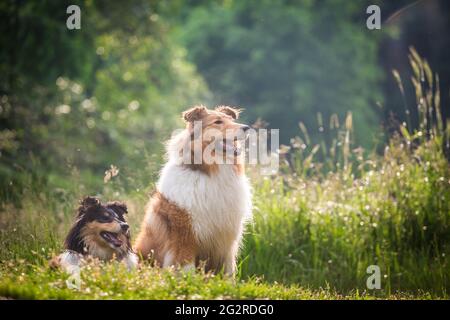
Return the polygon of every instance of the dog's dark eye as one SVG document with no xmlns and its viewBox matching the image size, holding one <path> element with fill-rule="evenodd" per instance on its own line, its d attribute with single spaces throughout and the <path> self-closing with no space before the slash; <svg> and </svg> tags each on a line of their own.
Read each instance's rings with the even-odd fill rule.
<svg viewBox="0 0 450 320">
<path fill-rule="evenodd" d="M 213 123 L 216 124 L 221 124 L 224 122 L 221 120 L 217 120 Z"/>
<path fill-rule="evenodd" d="M 101 222 L 109 222 L 113 219 L 112 218 L 109 214 L 105 215 L 102 215 L 97 218 L 98 221 Z"/>
</svg>

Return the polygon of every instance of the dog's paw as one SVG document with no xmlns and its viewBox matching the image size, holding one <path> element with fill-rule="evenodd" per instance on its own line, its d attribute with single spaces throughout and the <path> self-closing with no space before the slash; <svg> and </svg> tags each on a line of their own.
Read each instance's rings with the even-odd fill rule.
<svg viewBox="0 0 450 320">
<path fill-rule="evenodd" d="M 54 257 L 48 261 L 48 264 L 51 269 L 57 269 L 61 267 L 61 259 L 60 255 Z"/>
</svg>

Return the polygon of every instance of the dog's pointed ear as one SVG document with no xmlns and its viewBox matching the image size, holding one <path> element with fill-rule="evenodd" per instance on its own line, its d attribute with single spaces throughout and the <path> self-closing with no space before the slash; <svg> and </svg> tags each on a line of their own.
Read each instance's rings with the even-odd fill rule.
<svg viewBox="0 0 450 320">
<path fill-rule="evenodd" d="M 125 203 L 120 202 L 116 201 L 112 202 L 109 202 L 106 206 L 111 209 L 115 212 L 122 215 L 128 213 L 127 207 Z"/>
<path fill-rule="evenodd" d="M 206 107 L 202 106 L 196 106 L 187 110 L 182 113 L 183 120 L 188 123 L 190 122 L 194 122 L 195 121 L 200 120 L 207 114 L 207 110 Z"/>
<path fill-rule="evenodd" d="M 97 209 L 101 207 L 101 203 L 100 203 L 99 199 L 90 196 L 86 196 L 80 201 L 80 205 L 78 211 L 78 215 L 79 217 L 86 213 L 88 211 L 92 209 Z"/>
<path fill-rule="evenodd" d="M 217 106 L 219 107 L 215 108 L 216 111 L 221 112 L 230 116 L 234 119 L 238 119 L 240 114 L 243 110 L 239 108 L 237 108 L 226 106 Z"/>
</svg>

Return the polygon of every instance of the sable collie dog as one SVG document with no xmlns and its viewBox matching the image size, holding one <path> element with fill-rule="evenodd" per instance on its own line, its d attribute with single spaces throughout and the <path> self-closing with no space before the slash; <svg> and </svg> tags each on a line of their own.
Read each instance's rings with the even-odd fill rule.
<svg viewBox="0 0 450 320">
<path fill-rule="evenodd" d="M 145 217 L 135 244 L 135 251 L 146 259 L 149 255 L 161 266 L 165 267 L 173 265 L 191 269 L 201 264 L 208 270 L 216 272 L 223 270 L 226 274 L 234 274 L 236 267 L 236 258 L 240 245 L 245 224 L 251 217 L 251 189 L 244 172 L 241 148 L 241 144 L 245 140 L 249 127 L 236 122 L 240 113 L 239 109 L 223 106 L 211 110 L 201 105 L 185 111 L 182 115 L 186 125 L 185 129 L 172 137 L 167 144 L 167 162 L 161 172 L 157 187 L 147 206 Z M 231 138 L 218 138 L 209 132 L 222 133 L 221 137 L 229 137 L 231 132 Z M 214 156 L 212 161 L 208 159 L 206 151 Z M 194 159 L 200 150 L 200 158 Z"/>
<path fill-rule="evenodd" d="M 125 204 L 118 202 L 110 202 L 104 205 L 96 198 L 92 197 L 86 197 L 80 203 L 75 222 L 71 228 L 65 240 L 64 246 L 66 250 L 51 262 L 51 266 L 60 266 L 64 269 L 70 272 L 74 266 L 79 266 L 82 259 L 88 257 L 97 258 L 104 261 L 108 261 L 113 259 L 122 260 L 126 263 L 129 268 L 135 267 L 138 261 L 137 257 L 133 252 L 130 243 L 130 236 L 129 227 L 124 217 L 127 212 L 127 208 Z"/>
</svg>

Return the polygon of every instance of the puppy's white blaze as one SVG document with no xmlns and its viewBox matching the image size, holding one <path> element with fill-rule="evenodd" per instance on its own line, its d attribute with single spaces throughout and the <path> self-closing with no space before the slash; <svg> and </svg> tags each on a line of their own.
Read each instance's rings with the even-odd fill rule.
<svg viewBox="0 0 450 320">
<path fill-rule="evenodd" d="M 230 246 L 237 240 L 239 241 L 245 222 L 251 218 L 251 192 L 250 185 L 245 175 L 237 174 L 233 165 L 222 164 L 218 166 L 218 170 L 210 176 L 201 172 L 179 165 L 177 159 L 170 159 L 162 170 L 157 188 L 165 197 L 190 213 L 195 236 L 201 245 L 201 250 L 205 253 L 211 250 L 220 251 L 224 254 L 230 250 Z"/>
</svg>

